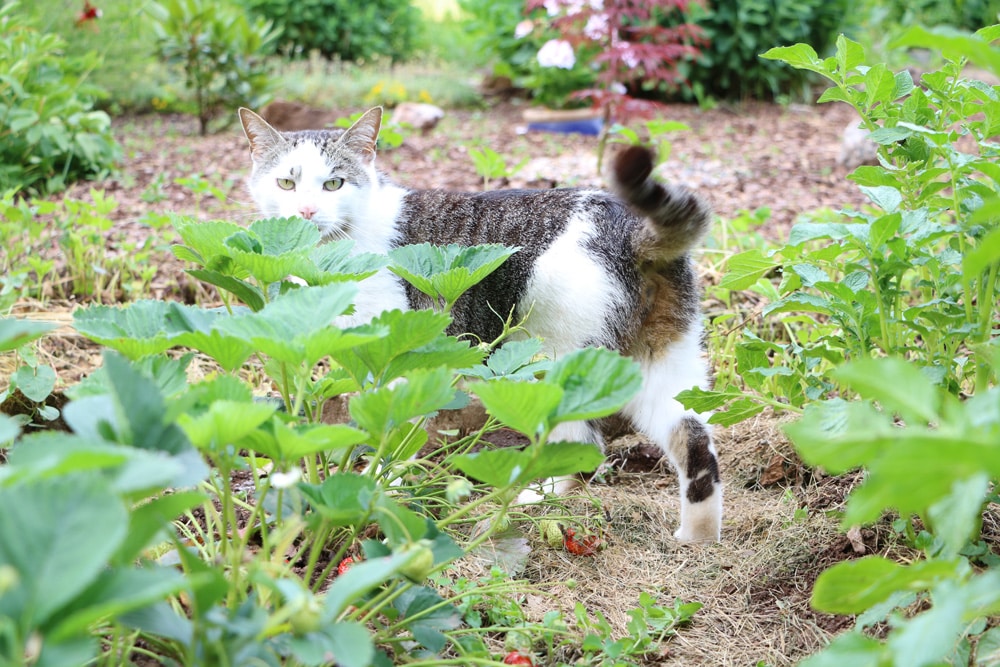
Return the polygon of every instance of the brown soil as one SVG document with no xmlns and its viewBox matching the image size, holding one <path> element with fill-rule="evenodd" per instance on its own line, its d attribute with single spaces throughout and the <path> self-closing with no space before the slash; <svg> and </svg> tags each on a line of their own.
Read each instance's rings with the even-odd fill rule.
<svg viewBox="0 0 1000 667">
<path fill-rule="evenodd" d="M 571 613 L 576 600 L 605 615 L 615 627 L 623 630 L 642 590 L 652 592 L 667 607 L 677 598 L 704 603 L 691 624 L 680 629 L 648 664 L 695 665 L 787 665 L 815 650 L 852 621 L 819 613 L 809 607 L 810 590 L 818 573 L 837 560 L 896 550 L 887 526 L 877 525 L 846 536 L 839 531 L 835 514 L 856 477 L 828 477 L 803 467 L 780 431 L 779 418 L 766 414 L 717 434 L 726 493 L 726 515 L 721 544 L 683 547 L 671 537 L 677 522 L 678 503 L 674 474 L 640 443 L 623 439 L 609 449 L 614 468 L 609 484 L 589 484 L 586 498 L 566 503 L 600 525 L 608 547 L 588 559 L 550 548 L 537 535 L 529 535 L 532 551 L 524 576 L 550 591 L 552 596 L 529 596 L 522 606 L 538 618 L 555 606 Z M 661 172 L 666 179 L 691 185 L 710 199 L 720 217 L 731 218 L 740 211 L 768 207 L 772 217 L 759 233 L 779 241 L 800 214 L 824 207 L 860 207 L 861 195 L 836 163 L 841 132 L 852 116 L 843 106 L 795 107 L 750 104 L 709 110 L 686 106 L 671 106 L 664 117 L 687 123 L 692 129 L 672 137 L 672 151 Z M 140 220 L 149 212 L 249 221 L 255 213 L 242 184 L 249 165 L 245 140 L 237 129 L 206 138 L 198 138 L 196 120 L 176 115 L 120 119 L 114 125 L 126 152 L 121 174 L 105 182 L 75 185 L 66 195 L 88 200 L 90 187 L 102 188 L 118 201 L 112 238 L 142 239 L 156 232 Z M 401 147 L 382 153 L 379 164 L 395 179 L 416 188 L 481 189 L 468 152 L 471 147 L 490 147 L 512 164 L 528 161 L 516 174 L 490 187 L 544 187 L 600 183 L 595 171 L 595 137 L 521 132 L 521 108 L 506 102 L 482 111 L 451 111 L 432 132 L 407 137 Z M 65 326 L 43 341 L 39 358 L 55 367 L 63 385 L 74 383 L 100 363 L 99 349 Z M 180 262 L 166 252 L 158 253 L 150 297 L 210 303 L 217 297 L 189 281 Z M 77 299 L 19 302 L 12 314 L 69 323 Z M 198 173 L 226 192 L 224 201 L 196 194 L 173 180 Z M 0 355 L 0 379 L 6 376 L 13 362 L 10 355 Z M 554 583 L 572 578 L 580 584 L 572 591 Z M 112 240 L 108 253 L 124 252 Z M 707 304 L 716 315 L 721 304 Z"/>
</svg>

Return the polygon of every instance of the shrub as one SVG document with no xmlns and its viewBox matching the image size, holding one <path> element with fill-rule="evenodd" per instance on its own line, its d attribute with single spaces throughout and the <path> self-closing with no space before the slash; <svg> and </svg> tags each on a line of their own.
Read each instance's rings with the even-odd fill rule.
<svg viewBox="0 0 1000 667">
<path fill-rule="evenodd" d="M 93 109 L 94 100 L 100 95 L 100 90 L 85 83 L 86 74 L 100 64 L 97 56 L 67 57 L 61 54 L 66 42 L 54 34 L 43 34 L 25 22 L 20 14 L 15 15 L 16 4 L 9 3 L 0 8 L 0 111 L 0 191 L 25 189 L 47 192 L 59 190 L 75 180 L 99 177 L 108 172 L 120 157 L 120 149 L 111 135 L 109 115 Z"/>
<path fill-rule="evenodd" d="M 270 22 L 259 17 L 251 21 L 239 5 L 205 0 L 163 0 L 150 6 L 159 55 L 169 63 L 183 68 L 187 84 L 193 96 L 202 136 L 207 134 L 210 122 L 221 115 L 232 119 L 232 109 L 240 105 L 259 107 L 266 104 L 271 81 L 264 58 L 273 51 L 278 34 Z"/>
<path fill-rule="evenodd" d="M 412 53 L 421 23 L 420 13 L 409 0 L 372 0 L 362 3 L 345 0 L 243 0 L 246 7 L 254 15 L 268 19 L 281 29 L 280 49 L 292 57 L 301 57 L 315 50 L 327 57 L 353 61 L 359 61 L 381 56 L 395 61 L 407 59 Z"/>
<path fill-rule="evenodd" d="M 822 54 L 829 50 L 846 17 L 850 14 L 852 0 L 714 0 L 704 5 L 692 3 L 684 14 L 684 19 L 700 27 L 707 42 L 696 58 L 686 60 L 678 69 L 684 85 L 678 90 L 683 97 L 699 99 L 710 97 L 722 99 L 758 98 L 765 99 L 800 90 L 811 80 L 811 75 L 758 57 L 769 48 L 803 42 L 809 44 Z M 668 14 L 665 20 L 674 21 L 679 19 Z"/>
</svg>

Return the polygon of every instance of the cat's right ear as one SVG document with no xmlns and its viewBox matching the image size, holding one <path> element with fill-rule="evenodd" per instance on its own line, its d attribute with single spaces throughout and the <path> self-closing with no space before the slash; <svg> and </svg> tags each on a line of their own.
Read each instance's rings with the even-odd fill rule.
<svg viewBox="0 0 1000 667">
<path fill-rule="evenodd" d="M 376 144 L 381 125 L 382 107 L 374 107 L 365 112 L 344 134 L 340 140 L 357 154 L 362 155 L 369 164 L 374 161 L 376 154 Z"/>
<path fill-rule="evenodd" d="M 240 108 L 238 113 L 243 128 L 250 145 L 251 156 L 254 161 L 262 161 L 278 147 L 285 143 L 284 137 L 260 116 L 248 108 Z"/>
</svg>

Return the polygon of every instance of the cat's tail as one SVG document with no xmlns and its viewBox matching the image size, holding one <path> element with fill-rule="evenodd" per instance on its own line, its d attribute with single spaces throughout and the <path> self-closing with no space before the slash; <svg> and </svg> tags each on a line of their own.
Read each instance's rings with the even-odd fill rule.
<svg viewBox="0 0 1000 667">
<path fill-rule="evenodd" d="M 621 198 L 646 219 L 646 224 L 638 231 L 633 240 L 637 258 L 641 262 L 662 262 L 679 258 L 697 245 L 708 231 L 712 215 L 708 203 L 701 197 L 685 187 L 661 183 L 651 176 L 654 165 L 654 154 L 651 149 L 640 146 L 630 146 L 616 154 L 610 174 L 611 189 Z"/>
</svg>

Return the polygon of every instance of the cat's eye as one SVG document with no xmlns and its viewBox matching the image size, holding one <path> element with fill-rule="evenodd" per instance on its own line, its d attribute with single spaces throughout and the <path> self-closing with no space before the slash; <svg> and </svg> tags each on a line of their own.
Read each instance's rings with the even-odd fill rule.
<svg viewBox="0 0 1000 667">
<path fill-rule="evenodd" d="M 291 179 L 283 178 L 277 178 L 277 186 L 283 190 L 293 190 L 295 187 L 295 181 Z"/>
<path fill-rule="evenodd" d="M 334 177 L 324 182 L 323 189 L 327 191 L 334 191 L 340 189 L 344 183 L 344 179 L 339 177 Z"/>
</svg>

